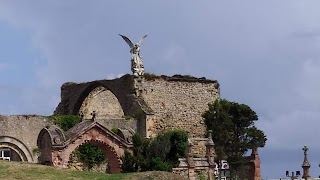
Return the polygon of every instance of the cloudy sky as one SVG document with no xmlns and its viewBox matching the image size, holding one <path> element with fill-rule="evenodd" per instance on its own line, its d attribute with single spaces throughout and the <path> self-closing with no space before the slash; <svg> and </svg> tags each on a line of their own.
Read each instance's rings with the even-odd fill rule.
<svg viewBox="0 0 320 180">
<path fill-rule="evenodd" d="M 149 35 L 144 41 L 141 53 L 144 59 L 145 70 L 159 75 L 185 74 L 219 80 L 221 87 L 221 96 L 229 100 L 248 104 L 259 116 L 258 127 L 267 133 L 268 141 L 266 147 L 260 150 L 262 173 L 263 178 L 279 178 L 284 176 L 286 170 L 293 171 L 300 170 L 303 159 L 302 145 L 310 146 L 309 159 L 311 166 L 311 175 L 315 177 L 319 176 L 320 150 L 320 39 L 320 1 L 279 0 L 258 1 L 254 0 L 230 1 L 221 1 L 205 0 L 199 1 L 179 0 L 173 1 L 167 0 L 157 1 L 143 0 L 137 1 L 125 0 L 113 1 L 97 0 L 93 1 L 77 0 L 30 0 L 26 1 L 10 0 L 0 0 L 0 114 L 34 114 L 51 115 L 60 100 L 60 86 L 65 82 L 82 82 L 116 77 L 123 74 L 131 73 L 129 48 L 118 35 L 119 33 L 129 36 L 136 42 L 144 33 Z"/>
</svg>

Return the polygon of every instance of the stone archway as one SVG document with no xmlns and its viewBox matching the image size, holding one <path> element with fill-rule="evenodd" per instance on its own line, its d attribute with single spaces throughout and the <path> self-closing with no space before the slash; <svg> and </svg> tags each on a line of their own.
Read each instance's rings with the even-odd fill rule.
<svg viewBox="0 0 320 180">
<path fill-rule="evenodd" d="M 124 113 L 120 103 L 116 96 L 109 90 L 106 88 L 102 86 L 97 86 L 99 87 L 94 88 L 86 97 L 81 104 L 80 111 L 82 111 L 85 119 L 90 119 L 91 117 L 90 113 L 94 111 L 97 113 L 99 118 L 120 118 L 124 116 Z"/>
<path fill-rule="evenodd" d="M 70 157 L 72 153 L 76 148 L 85 143 L 91 143 L 98 146 L 103 152 L 105 156 L 108 160 L 108 167 L 109 173 L 120 173 L 122 163 L 120 158 L 124 155 L 124 150 L 127 149 L 129 150 L 133 145 L 129 143 L 109 130 L 107 129 L 97 122 L 85 121 L 80 123 L 65 133 L 66 135 L 66 141 L 57 143 L 53 142 L 51 154 L 52 165 L 58 167 L 67 168 Z"/>
<path fill-rule="evenodd" d="M 7 136 L 0 136 L 0 149 L 5 148 L 7 148 L 13 151 L 13 152 L 17 157 L 20 160 L 24 162 L 32 162 L 34 161 L 32 155 L 26 146 L 22 142 L 15 138 Z"/>
<path fill-rule="evenodd" d="M 84 144 L 89 143 L 96 146 L 97 147 L 103 152 L 104 156 L 106 159 L 107 164 L 104 164 L 104 172 L 113 173 L 120 173 L 121 169 L 121 163 L 122 165 L 120 158 L 113 148 L 114 147 L 112 147 L 104 142 L 105 141 L 97 140 L 87 140 L 85 141 L 74 149 L 76 149 L 80 146 Z M 69 156 L 70 157 L 73 152 L 74 151 L 72 151 Z"/>
</svg>

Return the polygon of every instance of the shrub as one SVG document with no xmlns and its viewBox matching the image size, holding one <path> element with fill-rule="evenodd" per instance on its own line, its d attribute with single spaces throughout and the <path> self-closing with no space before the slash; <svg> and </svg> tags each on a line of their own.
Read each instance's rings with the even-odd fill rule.
<svg viewBox="0 0 320 180">
<path fill-rule="evenodd" d="M 158 157 L 154 158 L 153 157 L 150 161 L 150 167 L 152 170 L 161 171 L 166 171 L 171 172 L 173 167 L 173 165 L 167 162 L 164 162 Z"/>
<path fill-rule="evenodd" d="M 84 144 L 80 145 L 76 151 L 76 154 L 80 160 L 86 164 L 89 171 L 94 165 L 98 165 L 105 161 L 106 159 L 101 149 L 93 144 L 87 143 Z"/>
<path fill-rule="evenodd" d="M 52 115 L 54 116 L 49 116 L 49 118 L 53 120 L 55 124 L 59 126 L 59 127 L 65 131 L 69 130 L 71 128 L 76 125 L 76 124 L 80 122 L 80 117 L 76 115 Z"/>
<path fill-rule="evenodd" d="M 185 156 L 187 145 L 187 133 L 181 130 L 171 130 L 159 134 L 153 139 L 146 139 L 142 138 L 138 133 L 133 136 L 133 154 L 127 153 L 122 158 L 123 162 L 122 167 L 123 172 L 141 171 L 150 171 L 154 170 L 167 171 L 171 171 L 173 167 L 178 166 L 178 158 Z M 131 166 L 135 166 L 132 168 L 127 168 Z"/>
<path fill-rule="evenodd" d="M 122 168 L 122 172 L 126 173 L 127 172 L 136 172 L 138 171 L 136 161 L 135 155 L 134 157 L 129 151 L 125 150 L 124 154 L 125 155 L 121 157 L 122 162 L 125 162 L 122 165 L 121 170 Z"/>
</svg>

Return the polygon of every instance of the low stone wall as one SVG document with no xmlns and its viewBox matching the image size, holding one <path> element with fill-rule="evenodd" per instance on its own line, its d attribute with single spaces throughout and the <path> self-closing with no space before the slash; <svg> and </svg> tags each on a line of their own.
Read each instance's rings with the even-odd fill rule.
<svg viewBox="0 0 320 180">
<path fill-rule="evenodd" d="M 45 117 L 34 115 L 24 115 L 8 116 L 4 116 L 0 115 L 0 144 L 7 144 L 3 147 L 13 145 L 12 149 L 16 148 L 20 149 L 24 149 L 25 146 L 27 150 L 22 150 L 26 157 L 29 153 L 32 157 L 31 162 L 37 162 L 37 140 L 39 133 L 44 127 L 48 126 L 53 125 L 53 122 L 49 119 Z"/>
<path fill-rule="evenodd" d="M 215 178 L 215 166 L 211 166 L 207 158 L 193 158 L 193 160 L 194 164 L 188 163 L 188 160 L 185 158 L 181 158 L 179 159 L 180 163 L 179 166 L 175 168 L 173 168 L 173 173 L 178 174 L 182 176 L 191 180 L 204 180 L 202 179 L 214 180 Z"/>
<path fill-rule="evenodd" d="M 116 128 L 126 129 L 130 130 L 131 129 L 135 132 L 137 132 L 137 120 L 133 119 L 129 119 L 127 120 L 123 118 L 116 118 L 112 119 L 96 119 L 96 121 L 100 123 L 102 125 L 111 130 L 111 129 Z"/>
</svg>

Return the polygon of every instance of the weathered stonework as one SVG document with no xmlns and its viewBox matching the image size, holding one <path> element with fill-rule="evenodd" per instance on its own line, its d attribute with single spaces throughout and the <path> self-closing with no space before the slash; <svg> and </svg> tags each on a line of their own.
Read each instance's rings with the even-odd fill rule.
<svg viewBox="0 0 320 180">
<path fill-rule="evenodd" d="M 192 140 L 193 148 L 193 153 L 194 157 L 204 157 L 205 153 L 206 153 L 206 149 L 205 145 L 207 140 L 207 138 L 190 138 L 191 142 Z"/>
<path fill-rule="evenodd" d="M 136 121 L 135 127 L 128 126 L 146 137 L 151 137 L 162 131 L 170 129 L 183 129 L 189 133 L 189 137 L 201 139 L 205 137 L 206 127 L 202 115 L 208 109 L 208 104 L 219 98 L 219 85 L 217 81 L 178 75 L 170 77 L 166 76 L 154 76 L 151 78 L 136 78 L 130 75 L 126 75 L 120 78 L 112 80 L 103 80 L 77 84 L 75 83 L 65 83 L 61 88 L 61 101 L 56 109 L 55 114 L 78 114 L 79 111 L 83 111 L 85 118 L 89 118 L 92 111 L 96 111 L 98 119 L 120 118 L 124 116 L 129 117 L 133 117 Z M 204 146 L 200 139 L 196 141 L 194 147 L 195 154 L 200 158 L 204 153 Z M 114 127 L 107 126 L 109 129 Z"/>
<path fill-rule="evenodd" d="M 89 93 L 95 94 L 95 88 L 104 88 L 112 93 L 117 100 L 120 105 L 122 110 L 125 115 L 129 114 L 132 106 L 132 102 L 134 101 L 135 97 L 131 95 L 134 92 L 133 77 L 129 75 L 126 75 L 122 77 L 112 80 L 102 80 L 83 83 L 75 83 L 69 82 L 62 85 L 61 90 L 61 101 L 54 112 L 54 114 L 78 114 L 81 107 L 86 105 L 83 105 L 85 100 L 91 94 Z M 98 102 L 99 104 L 103 104 L 106 102 Z M 90 106 L 93 106 L 92 102 Z"/>
<path fill-rule="evenodd" d="M 134 130 L 132 131 L 137 132 L 137 120 L 133 119 L 115 118 L 113 119 L 97 119 L 95 120 L 104 126 L 109 129 L 118 128 L 126 129 L 130 130 Z"/>
<path fill-rule="evenodd" d="M 170 81 L 163 79 L 155 79 L 157 80 L 143 82 L 143 89 L 141 96 L 154 112 L 154 115 L 148 116 L 148 135 L 151 136 L 166 129 L 172 129 L 177 128 L 186 130 L 189 134 L 190 137 L 205 137 L 206 127 L 203 119 L 201 115 L 208 109 L 208 103 L 211 103 L 219 97 L 219 90 L 217 87 L 217 82 L 207 81 L 209 82 L 190 82 L 181 80 L 179 81 Z"/>
<path fill-rule="evenodd" d="M 80 111 L 82 111 L 85 119 L 90 119 L 92 115 L 90 115 L 94 110 L 97 114 L 97 118 L 102 119 L 116 118 L 123 117 L 124 115 L 123 111 L 120 104 L 118 100 L 113 93 L 109 90 L 105 88 L 100 86 L 91 91 L 87 97 L 84 100 L 80 108 Z"/>
<path fill-rule="evenodd" d="M 47 126 L 53 125 L 50 119 L 41 116 L 31 115 L 20 115 L 18 116 L 0 116 L 0 146 L 3 148 L 8 148 L 12 149 L 17 152 L 20 156 L 22 161 L 37 162 L 37 155 L 36 151 L 38 147 L 37 146 L 37 138 L 41 129 Z"/>
<path fill-rule="evenodd" d="M 139 120 L 138 125 L 138 132 L 148 137 L 166 129 L 175 129 L 173 128 L 183 129 L 189 132 L 190 137 L 204 137 L 206 129 L 203 119 L 201 116 L 203 112 L 207 110 L 208 103 L 212 103 L 215 99 L 219 98 L 219 85 L 217 81 L 203 79 L 191 78 L 183 76 L 175 76 L 171 77 L 163 76 L 147 80 L 139 80 L 127 75 L 116 80 L 104 80 L 78 84 L 70 83 L 64 84 L 61 89 L 61 96 L 62 100 L 54 114 L 77 114 L 79 110 L 83 110 L 85 117 L 89 117 L 91 112 L 95 110 L 101 119 L 105 116 L 118 117 L 125 115 L 135 117 Z M 145 117 L 140 113 L 142 111 L 145 115 Z M 123 111 L 122 115 L 121 107 Z"/>
</svg>

